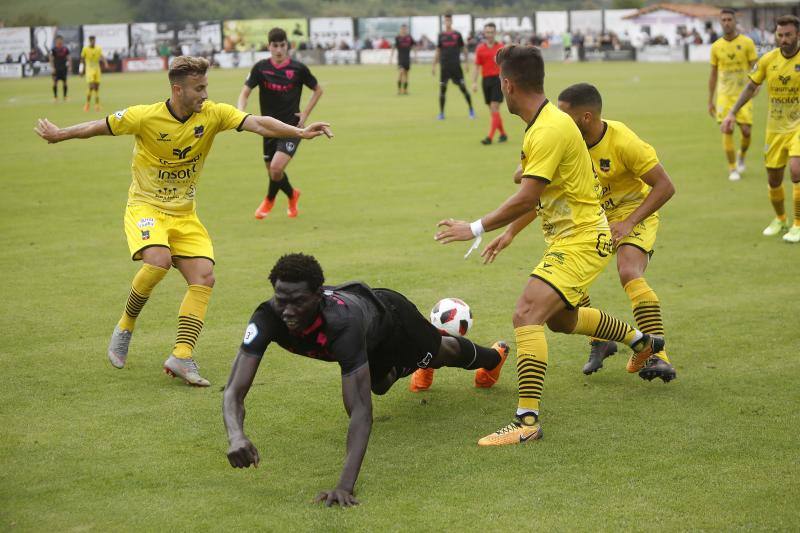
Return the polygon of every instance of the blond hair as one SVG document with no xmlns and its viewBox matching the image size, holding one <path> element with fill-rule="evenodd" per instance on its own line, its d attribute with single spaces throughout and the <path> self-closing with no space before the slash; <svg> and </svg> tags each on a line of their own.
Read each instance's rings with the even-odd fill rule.
<svg viewBox="0 0 800 533">
<path fill-rule="evenodd" d="M 168 76 L 171 84 L 180 83 L 188 76 L 196 75 L 201 76 L 205 75 L 209 67 L 209 63 L 205 58 L 189 56 L 177 56 L 172 62 L 169 69 Z"/>
</svg>

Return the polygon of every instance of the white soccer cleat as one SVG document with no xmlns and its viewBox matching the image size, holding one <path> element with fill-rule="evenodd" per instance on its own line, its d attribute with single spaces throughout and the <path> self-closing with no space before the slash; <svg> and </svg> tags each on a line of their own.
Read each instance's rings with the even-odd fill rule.
<svg viewBox="0 0 800 533">
<path fill-rule="evenodd" d="M 738 181 L 741 179 L 741 175 L 737 169 L 733 169 L 735 170 L 731 170 L 728 179 L 731 181 Z"/>
<path fill-rule="evenodd" d="M 787 229 L 786 223 L 775 217 L 766 228 L 761 232 L 765 236 L 773 236 L 777 235 L 783 231 Z"/>
<path fill-rule="evenodd" d="M 790 243 L 796 243 L 800 242 L 800 226 L 794 225 L 789 229 L 787 233 L 783 235 L 783 241 Z"/>
<path fill-rule="evenodd" d="M 174 378 L 176 377 L 182 379 L 188 384 L 200 387 L 206 387 L 210 386 L 210 382 L 198 374 L 199 370 L 195 361 L 191 358 L 181 359 L 171 355 L 164 363 L 163 368 L 166 373 Z"/>
<path fill-rule="evenodd" d="M 745 172 L 746 168 L 745 160 L 743 158 L 739 157 L 738 156 L 737 161 L 736 169 L 739 174 L 741 174 Z"/>
<path fill-rule="evenodd" d="M 107 352 L 108 359 L 113 366 L 120 369 L 124 367 L 126 362 L 130 343 L 132 335 L 132 331 L 120 329 L 118 325 L 116 325 L 112 334 Z"/>
</svg>

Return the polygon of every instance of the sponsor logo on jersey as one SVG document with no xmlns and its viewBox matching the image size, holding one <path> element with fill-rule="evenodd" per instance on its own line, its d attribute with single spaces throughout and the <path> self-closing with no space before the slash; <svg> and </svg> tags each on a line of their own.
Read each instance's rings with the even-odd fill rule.
<svg viewBox="0 0 800 533">
<path fill-rule="evenodd" d="M 258 333 L 258 328 L 254 323 L 250 323 L 247 327 L 244 335 L 243 342 L 244 344 L 248 345 L 257 337 Z"/>
<path fill-rule="evenodd" d="M 150 228 L 154 227 L 155 226 L 155 222 L 154 218 L 150 217 L 145 217 L 147 218 L 142 218 L 137 222 L 137 226 L 139 229 Z"/>
<path fill-rule="evenodd" d="M 783 85 L 787 85 L 791 78 L 791 76 L 784 76 L 778 75 L 778 79 L 780 80 Z"/>
<path fill-rule="evenodd" d="M 114 113 L 113 112 L 113 116 L 118 120 L 121 120 L 126 112 L 128 108 L 124 108 L 126 109 L 119 110 Z"/>
<path fill-rule="evenodd" d="M 177 156 L 179 160 L 180 159 L 185 159 L 188 153 L 191 149 L 192 147 L 190 146 L 184 149 L 178 148 L 173 149 L 173 155 Z"/>
<path fill-rule="evenodd" d="M 605 172 L 609 172 L 611 164 L 610 159 L 600 159 L 599 164 L 601 171 Z"/>
<path fill-rule="evenodd" d="M 142 240 L 149 240 L 150 236 L 150 231 L 148 230 L 142 230 L 141 232 Z"/>
<path fill-rule="evenodd" d="M 194 129 L 194 134 L 195 138 L 199 138 L 198 139 L 202 137 L 204 133 L 204 127 L 205 126 L 201 125 L 200 126 L 196 126 Z"/>
<path fill-rule="evenodd" d="M 292 80 L 294 77 L 295 71 L 291 69 L 286 69 L 285 72 L 287 79 Z"/>
<path fill-rule="evenodd" d="M 161 142 L 167 142 L 172 140 L 168 138 L 169 134 L 160 132 L 158 133 L 159 137 L 158 137 L 154 140 Z"/>
</svg>

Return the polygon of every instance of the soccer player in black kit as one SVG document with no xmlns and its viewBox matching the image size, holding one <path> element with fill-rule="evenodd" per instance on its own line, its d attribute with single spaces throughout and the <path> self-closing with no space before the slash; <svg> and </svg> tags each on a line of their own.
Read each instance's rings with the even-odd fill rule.
<svg viewBox="0 0 800 533">
<path fill-rule="evenodd" d="M 323 92 L 321 87 L 306 65 L 289 57 L 286 31 L 280 28 L 273 28 L 268 35 L 268 45 L 271 57 L 255 64 L 246 80 L 238 99 L 237 107 L 244 112 L 252 89 L 259 86 L 260 115 L 272 117 L 294 126 L 303 127 L 306 120 L 317 103 Z M 300 139 L 272 139 L 264 138 L 263 143 L 263 155 L 270 179 L 267 195 L 255 211 L 255 218 L 260 220 L 267 216 L 272 209 L 279 190 L 283 191 L 289 199 L 287 215 L 292 218 L 298 215 L 297 206 L 301 191 L 291 186 L 285 169 L 298 149 Z M 304 85 L 314 92 L 304 110 L 300 112 L 300 104 L 302 89 Z"/>
<path fill-rule="evenodd" d="M 291 353 L 340 364 L 344 405 L 350 418 L 344 465 L 338 484 L 334 489 L 319 493 L 315 501 L 346 506 L 357 504 L 354 489 L 372 427 L 372 393 L 384 395 L 396 380 L 408 375 L 418 368 L 450 366 L 477 370 L 475 380 L 497 379 L 509 350 L 505 343 L 497 342 L 491 349 L 479 346 L 466 339 L 444 336 L 403 295 L 388 289 L 373 289 L 358 281 L 334 287 L 323 286 L 324 278 L 320 265 L 311 255 L 289 254 L 279 258 L 268 277 L 274 289 L 274 297 L 258 306 L 248 324 L 224 392 L 223 415 L 230 445 L 227 454 L 230 464 L 239 469 L 259 465 L 259 452 L 244 433 L 244 400 L 252 384 L 265 350 L 273 341 Z"/>
<path fill-rule="evenodd" d="M 63 100 L 67 102 L 67 94 L 68 90 L 67 83 L 67 78 L 68 72 L 71 68 L 71 64 L 70 49 L 64 45 L 62 36 L 58 35 L 55 38 L 55 44 L 50 53 L 50 66 L 52 71 L 53 87 L 52 85 L 53 95 L 53 101 L 57 103 L 57 96 L 58 80 L 62 81 Z"/>
<path fill-rule="evenodd" d="M 469 106 L 469 117 L 474 119 L 475 115 L 473 108 L 470 95 L 465 84 L 463 72 L 461 66 L 461 51 L 468 59 L 468 55 L 462 35 L 452 27 L 452 15 L 448 12 L 444 17 L 445 31 L 439 34 L 438 41 L 433 63 L 432 75 L 435 75 L 436 64 L 440 62 L 440 88 L 439 97 L 440 113 L 437 120 L 444 120 L 444 111 L 448 81 L 451 80 L 458 85 Z M 468 72 L 469 66 L 469 60 L 465 64 Z"/>
<path fill-rule="evenodd" d="M 416 43 L 411 35 L 408 34 L 408 26 L 402 23 L 399 34 L 395 37 L 395 44 L 392 50 L 391 55 L 393 55 L 397 49 L 398 63 L 398 69 L 399 73 L 397 83 L 398 95 L 408 95 L 408 75 L 410 68 L 410 52 Z M 390 62 L 391 64 L 392 58 L 390 55 Z"/>
</svg>

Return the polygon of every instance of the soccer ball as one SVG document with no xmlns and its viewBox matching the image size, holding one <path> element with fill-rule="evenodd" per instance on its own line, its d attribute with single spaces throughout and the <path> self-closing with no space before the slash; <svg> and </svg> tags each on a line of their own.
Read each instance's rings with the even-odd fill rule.
<svg viewBox="0 0 800 533">
<path fill-rule="evenodd" d="M 430 321 L 438 330 L 444 334 L 452 336 L 465 336 L 472 326 L 473 320 L 471 309 L 463 300 L 456 298 L 444 298 L 438 302 L 433 308 L 430 314 Z"/>
</svg>

